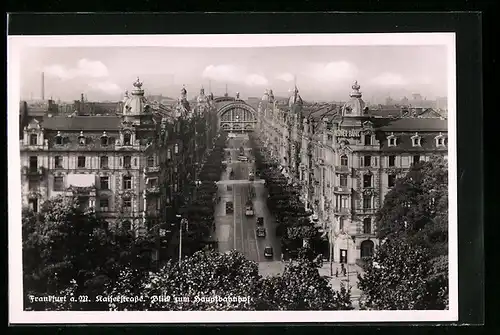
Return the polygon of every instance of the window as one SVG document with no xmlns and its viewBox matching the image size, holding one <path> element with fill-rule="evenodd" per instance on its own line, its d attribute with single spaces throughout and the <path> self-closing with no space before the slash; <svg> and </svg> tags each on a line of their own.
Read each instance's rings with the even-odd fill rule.
<svg viewBox="0 0 500 335">
<path fill-rule="evenodd" d="M 363 208 L 366 209 L 371 209 L 371 205 L 372 197 L 371 195 L 364 195 L 363 198 Z"/>
<path fill-rule="evenodd" d="M 122 222 L 122 226 L 121 228 L 125 230 L 129 230 L 127 231 L 131 230 L 131 222 L 127 220 L 126 220 Z"/>
<path fill-rule="evenodd" d="M 38 190 L 40 183 L 39 179 L 31 178 L 28 181 L 28 186 L 30 191 L 37 190 Z"/>
<path fill-rule="evenodd" d="M 128 212 L 132 211 L 132 200 L 129 198 L 125 198 L 127 199 L 123 199 L 123 211 Z"/>
<path fill-rule="evenodd" d="M 420 162 L 420 156 L 418 155 L 414 155 L 413 158 L 413 164 L 416 164 Z"/>
<path fill-rule="evenodd" d="M 341 216 L 340 218 L 339 216 L 339 230 L 343 232 L 344 231 L 345 219 L 345 218 Z"/>
<path fill-rule="evenodd" d="M 100 157 L 100 168 L 107 169 L 109 167 L 108 162 L 108 158 L 107 156 L 104 156 Z"/>
<path fill-rule="evenodd" d="M 388 164 L 390 167 L 394 167 L 395 165 L 395 156 L 389 156 L 388 159 Z"/>
<path fill-rule="evenodd" d="M 147 159 L 147 166 L 149 167 L 153 167 L 155 163 L 155 160 L 153 156 L 149 156 Z"/>
<path fill-rule="evenodd" d="M 368 188 L 372 186 L 372 175 L 366 174 L 364 175 L 363 176 L 363 186 L 364 188 Z"/>
<path fill-rule="evenodd" d="M 371 234 L 372 229 L 371 228 L 371 218 L 364 218 L 363 223 L 363 233 L 366 234 Z"/>
<path fill-rule="evenodd" d="M 124 156 L 123 162 L 123 166 L 126 168 L 131 168 L 131 156 Z"/>
<path fill-rule="evenodd" d="M 31 134 L 30 137 L 30 145 L 37 145 L 38 143 L 38 135 L 34 134 Z"/>
<path fill-rule="evenodd" d="M 370 167 L 371 165 L 371 157 L 370 155 L 366 155 L 365 157 L 364 155 L 364 166 L 366 167 Z"/>
<path fill-rule="evenodd" d="M 63 140 L 62 136 L 58 135 L 55 137 L 56 145 L 61 145 L 63 144 Z"/>
<path fill-rule="evenodd" d="M 149 178 L 149 183 L 148 187 L 156 187 L 158 184 L 158 179 L 156 178 L 151 178 L 150 180 Z"/>
<path fill-rule="evenodd" d="M 109 177 L 107 176 L 101 176 L 100 179 L 100 189 L 104 190 L 108 190 L 109 188 Z"/>
<path fill-rule="evenodd" d="M 64 177 L 60 176 L 56 176 L 54 177 L 53 186 L 53 190 L 56 191 L 63 191 L 64 189 Z"/>
<path fill-rule="evenodd" d="M 123 179 L 123 189 L 130 190 L 128 189 L 132 189 L 132 177 L 130 176 L 124 176 Z"/>
<path fill-rule="evenodd" d="M 83 132 L 81 132 L 79 138 L 78 137 L 79 141 L 79 145 L 85 145 L 86 143 L 86 139 L 83 135 Z"/>
<path fill-rule="evenodd" d="M 124 141 L 124 145 L 126 146 L 130 146 L 131 144 L 131 134 L 127 133 L 123 135 Z"/>
<path fill-rule="evenodd" d="M 364 144 L 368 146 L 371 145 L 372 145 L 372 137 L 371 133 L 369 136 L 368 134 L 364 136 Z"/>
<path fill-rule="evenodd" d="M 442 138 L 437 138 L 437 146 L 440 147 L 438 146 L 443 146 L 444 144 L 444 139 Z"/>
<path fill-rule="evenodd" d="M 55 168 L 62 168 L 62 157 L 60 156 L 55 156 L 54 159 L 54 164 Z"/>
<path fill-rule="evenodd" d="M 109 140 L 110 139 L 106 136 L 102 136 L 101 139 L 101 146 L 108 146 Z"/>
<path fill-rule="evenodd" d="M 86 157 L 84 156 L 78 156 L 77 161 L 77 167 L 80 168 L 84 168 L 86 165 Z"/>
<path fill-rule="evenodd" d="M 340 159 L 341 163 L 341 166 L 346 166 L 347 168 L 348 164 L 348 159 L 346 155 L 342 155 Z"/>
<path fill-rule="evenodd" d="M 394 138 L 389 138 L 389 145 L 390 147 L 395 146 L 396 146 L 396 138 L 392 137 Z"/>
<path fill-rule="evenodd" d="M 346 196 L 342 196 L 341 199 L 341 207 L 343 210 L 347 210 L 349 208 L 348 201 L 348 197 Z"/>
<path fill-rule="evenodd" d="M 29 200 L 28 204 L 30 209 L 34 212 L 38 212 L 38 199 L 29 199 Z"/>
<path fill-rule="evenodd" d="M 347 176 L 345 174 L 341 174 L 340 177 L 340 187 L 347 187 Z"/>
<path fill-rule="evenodd" d="M 99 205 L 100 211 L 104 212 L 108 212 L 109 210 L 109 199 L 107 198 L 101 198 L 99 201 Z"/>
<path fill-rule="evenodd" d="M 412 141 L 413 148 L 414 147 L 421 146 L 421 138 L 416 132 L 415 135 L 411 137 Z"/>
<path fill-rule="evenodd" d="M 388 187 L 390 187 L 390 188 L 395 186 L 396 178 L 396 176 L 394 175 L 388 175 Z"/>
<path fill-rule="evenodd" d="M 38 161 L 37 156 L 31 156 L 29 159 L 29 168 L 31 172 L 36 171 L 38 168 Z"/>
</svg>

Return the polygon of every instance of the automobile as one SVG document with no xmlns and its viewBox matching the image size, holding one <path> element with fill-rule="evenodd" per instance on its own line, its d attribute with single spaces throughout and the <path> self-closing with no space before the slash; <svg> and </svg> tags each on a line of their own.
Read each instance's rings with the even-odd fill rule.
<svg viewBox="0 0 500 335">
<path fill-rule="evenodd" d="M 263 225 L 264 223 L 264 218 L 262 217 L 258 217 L 256 222 L 258 226 L 259 225 Z"/>
<path fill-rule="evenodd" d="M 257 237 L 265 237 L 266 235 L 266 229 L 263 227 L 259 227 L 256 229 L 256 233 Z"/>
<path fill-rule="evenodd" d="M 250 171 L 248 178 L 249 181 L 254 181 L 254 177 L 255 178 L 253 173 L 251 172 Z"/>
<path fill-rule="evenodd" d="M 241 156 L 238 156 L 238 160 L 242 162 L 247 162 L 248 160 L 249 159 L 245 156 L 243 155 L 239 155 Z"/>
<path fill-rule="evenodd" d="M 270 246 L 266 246 L 264 249 L 264 256 L 267 258 L 272 258 L 273 256 L 273 248 Z"/>
<path fill-rule="evenodd" d="M 233 203 L 231 202 L 226 202 L 226 213 L 233 213 Z"/>
</svg>

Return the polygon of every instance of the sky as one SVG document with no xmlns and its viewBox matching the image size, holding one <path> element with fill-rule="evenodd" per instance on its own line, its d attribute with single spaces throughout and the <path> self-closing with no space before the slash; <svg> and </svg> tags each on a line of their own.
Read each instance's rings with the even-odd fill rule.
<svg viewBox="0 0 500 335">
<path fill-rule="evenodd" d="M 406 96 L 410 98 L 412 93 L 419 93 L 428 99 L 447 96 L 447 76 L 446 47 L 438 45 L 422 46 L 378 46 L 310 46 L 243 48 L 139 47 L 31 47 L 23 52 L 20 61 L 21 99 L 41 99 L 42 73 L 44 73 L 45 97 L 69 102 L 78 99 L 83 92 L 89 101 L 116 100 L 122 99 L 126 90 L 132 90 L 134 81 L 139 77 L 148 96 L 159 94 L 175 98 L 179 97 L 181 88 L 185 86 L 190 98 L 197 96 L 202 86 L 207 93 L 210 87 L 215 96 L 224 95 L 226 87 L 232 97 L 238 91 L 241 98 L 261 97 L 266 89 L 272 89 L 275 96 L 286 97 L 296 84 L 303 99 L 307 101 L 344 101 L 348 99 L 352 84 L 357 79 L 365 100 L 374 103 L 383 103 L 388 96 L 396 100 Z"/>
</svg>

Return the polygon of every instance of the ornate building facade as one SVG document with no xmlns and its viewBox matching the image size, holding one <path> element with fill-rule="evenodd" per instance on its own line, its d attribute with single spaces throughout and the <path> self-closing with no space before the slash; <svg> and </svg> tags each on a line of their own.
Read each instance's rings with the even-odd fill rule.
<svg viewBox="0 0 500 335">
<path fill-rule="evenodd" d="M 216 117 L 210 106 L 209 96 L 205 97 L 202 91 L 196 105 L 191 107 L 186 99 L 187 91 L 183 88 L 178 102 L 174 109 L 168 108 L 163 110 L 157 106 L 150 105 L 144 96 L 143 83 L 137 78 L 131 92 L 126 92 L 122 102 L 123 108 L 121 114 L 110 116 L 53 116 L 47 115 L 40 119 L 32 118 L 23 129 L 20 144 L 21 152 L 22 204 L 38 211 L 45 200 L 58 195 L 78 196 L 83 206 L 93 209 L 113 227 L 117 221 L 126 229 L 134 229 L 138 234 L 168 221 L 166 208 L 171 207 L 175 200 L 186 196 L 184 186 L 195 180 L 196 171 L 200 166 L 218 127 L 210 127 Z"/>
<path fill-rule="evenodd" d="M 447 156 L 447 121 L 443 119 L 405 116 L 395 117 L 379 117 L 367 108 L 362 98 L 359 84 L 354 82 L 349 100 L 342 106 L 323 104 L 305 104 L 296 87 L 289 99 L 288 105 L 278 105 L 268 94 L 264 95 L 259 107 L 259 130 L 273 160 L 279 163 L 283 173 L 294 183 L 301 185 L 305 207 L 313 211 L 318 220 L 318 225 L 328 239 L 334 262 L 354 263 L 357 259 L 372 255 L 375 246 L 379 243 L 375 236 L 375 213 L 383 204 L 384 197 L 394 185 L 397 178 L 403 176 L 415 162 L 430 160 L 431 156 L 437 154 Z"/>
</svg>

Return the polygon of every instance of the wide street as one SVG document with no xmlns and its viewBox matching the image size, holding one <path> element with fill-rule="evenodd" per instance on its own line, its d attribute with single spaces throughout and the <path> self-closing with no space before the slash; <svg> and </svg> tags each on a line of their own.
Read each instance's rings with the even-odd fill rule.
<svg viewBox="0 0 500 335">
<path fill-rule="evenodd" d="M 216 207 L 215 216 L 219 251 L 223 252 L 234 250 L 242 252 L 248 259 L 259 262 L 259 268 L 274 268 L 273 274 L 282 270 L 281 259 L 281 249 L 280 240 L 275 235 L 275 222 L 266 205 L 267 191 L 264 186 L 264 181 L 256 178 L 253 182 L 248 180 L 250 170 L 255 172 L 254 159 L 247 145 L 248 139 L 245 135 L 241 134 L 235 138 L 229 138 L 227 149 L 231 158 L 231 162 L 227 164 L 227 169 L 223 174 L 218 184 L 221 200 Z M 252 200 L 254 206 L 255 216 L 245 216 L 245 204 L 250 199 L 249 190 L 252 184 L 255 189 L 255 196 Z M 263 217 L 266 237 L 257 237 L 256 230 L 257 226 L 256 222 L 258 217 Z M 250 162 L 238 162 L 239 150 L 242 145 L 245 149 L 245 153 Z M 264 249 L 268 246 L 272 246 L 274 253 L 273 258 L 264 258 Z M 226 213 L 226 202 L 232 202 L 234 207 L 234 213 Z M 230 173 L 231 169 L 234 173 L 233 179 L 230 181 Z"/>
</svg>

